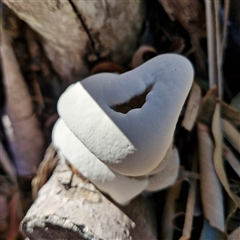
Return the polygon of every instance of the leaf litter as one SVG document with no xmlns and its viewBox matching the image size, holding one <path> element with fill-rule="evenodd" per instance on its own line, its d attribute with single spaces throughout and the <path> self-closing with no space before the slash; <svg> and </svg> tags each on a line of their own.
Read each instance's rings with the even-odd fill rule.
<svg viewBox="0 0 240 240">
<path fill-rule="evenodd" d="M 181 167 L 178 181 L 165 191 L 164 205 L 159 225 L 159 239 L 173 240 L 198 239 L 204 240 L 209 239 L 223 239 L 236 240 L 240 235 L 239 197 L 240 181 L 239 177 L 240 171 L 240 91 L 231 101 L 225 101 L 224 92 L 229 80 L 225 78 L 223 71 L 224 58 L 227 44 L 230 1 L 224 0 L 222 6 L 219 1 L 205 1 L 205 17 L 203 7 L 200 1 L 158 1 L 170 18 L 169 27 L 171 20 L 178 21 L 185 31 L 176 34 L 166 25 L 165 30 L 161 22 L 161 31 L 167 33 L 169 42 L 167 49 L 174 52 L 180 52 L 191 59 L 196 69 L 196 78 L 177 126 L 175 140 L 180 153 L 181 161 Z M 34 95 L 35 105 L 39 107 L 38 116 L 44 127 L 48 135 L 51 130 L 51 126 L 56 119 L 56 112 L 49 108 L 45 99 L 49 99 L 49 95 L 45 95 L 47 88 L 55 89 L 55 96 L 52 100 L 54 105 L 60 93 L 67 86 L 63 79 L 61 83 L 54 77 L 50 77 L 53 73 L 41 51 L 30 29 L 26 29 L 26 33 L 31 59 L 32 82 L 29 86 Z M 9 221 L 6 216 L 0 223 L 6 221 L 7 231 L 3 229 L 5 235 L 12 233 L 9 239 L 17 239 L 17 225 L 20 221 L 22 208 L 19 204 L 19 192 L 15 191 L 17 187 L 12 163 L 8 156 L 4 153 L 4 166 L 4 180 L 6 175 L 14 182 L 14 187 L 7 181 L 1 181 L 3 191 L 8 186 L 9 192 L 0 191 L 0 206 L 11 206 L 11 210 L 3 216 L 10 214 Z M 33 195 L 37 197 L 37 192 L 49 177 L 56 164 L 57 160 L 54 151 L 50 148 L 38 170 L 33 186 Z M 129 69 L 131 65 L 122 66 L 110 61 L 104 61 L 93 66 L 92 73 L 105 71 L 122 73 Z M 158 45 L 148 44 L 148 48 L 144 50 L 150 56 L 163 53 Z M 206 36 L 205 26 L 207 30 L 207 37 L 208 51 L 202 46 L 201 42 Z M 210 86 L 209 90 L 197 84 L 197 78 L 205 79 L 204 86 Z M 140 55 L 137 60 L 141 63 L 147 60 Z M 152 197 L 155 203 L 159 201 L 157 193 Z M 42 74 L 42 80 L 37 76 L 40 70 Z M 53 87 L 49 87 L 50 79 L 56 79 L 52 81 Z M 224 14 L 223 18 L 219 17 L 222 10 Z M 1 145 L 1 148 L 6 148 L 6 145 Z M 46 124 L 49 120 L 52 124 Z M 50 120 L 54 115 L 54 120 Z M 227 167 L 228 163 L 231 169 Z M 233 177 L 232 170 L 235 174 Z M 208 66 L 208 74 L 206 70 Z"/>
</svg>

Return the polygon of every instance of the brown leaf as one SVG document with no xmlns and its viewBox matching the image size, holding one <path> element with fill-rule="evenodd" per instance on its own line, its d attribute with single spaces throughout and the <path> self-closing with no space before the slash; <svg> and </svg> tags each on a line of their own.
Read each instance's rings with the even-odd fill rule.
<svg viewBox="0 0 240 240">
<path fill-rule="evenodd" d="M 225 144 L 223 144 L 223 154 L 225 158 L 234 170 L 239 177 L 240 177 L 240 163 L 233 153 L 232 152 L 230 148 Z"/>
<path fill-rule="evenodd" d="M 196 179 L 192 179 L 194 180 L 190 181 L 190 188 L 189 190 L 187 203 L 185 217 L 183 230 L 182 235 L 183 236 L 179 239 L 182 240 L 186 240 L 191 238 L 191 234 L 193 221 L 194 213 L 195 202 L 196 192 Z"/>
<path fill-rule="evenodd" d="M 197 180 L 195 179 L 190 179 L 190 188 L 188 194 L 185 217 L 183 230 L 182 233 L 182 238 L 181 236 L 180 240 L 187 240 L 191 238 L 191 235 L 193 222 L 195 207 L 196 198 L 196 194 Z M 197 158 L 196 153 L 193 157 L 192 162 L 192 171 L 195 172 L 197 171 Z"/>
<path fill-rule="evenodd" d="M 161 4 L 167 13 L 171 20 L 177 19 L 184 28 L 191 34 L 196 33 L 199 37 L 204 37 L 206 33 L 205 30 L 205 17 L 203 9 L 201 3 L 198 1 L 182 1 L 174 0 L 170 1 L 162 0 L 158 0 Z"/>
<path fill-rule="evenodd" d="M 202 123 L 210 127 L 211 126 L 212 118 L 216 102 L 215 97 L 215 96 L 217 92 L 217 87 L 215 86 L 213 86 L 206 94 L 203 99 L 201 105 L 197 119 L 197 121 Z"/>
<path fill-rule="evenodd" d="M 39 166 L 38 170 L 36 175 L 32 181 L 32 193 L 33 199 L 36 199 L 37 198 L 37 194 L 38 192 L 41 188 L 48 180 L 51 176 L 58 163 L 59 159 L 55 149 L 54 149 L 52 145 L 50 145 L 46 151 L 45 155 L 43 160 Z"/>
<path fill-rule="evenodd" d="M 240 154 L 240 134 L 229 121 L 222 119 L 221 124 L 222 122 L 222 127 L 224 136 L 232 145 Z"/>
<path fill-rule="evenodd" d="M 135 52 L 132 57 L 131 65 L 130 63 L 132 69 L 133 69 L 139 66 L 145 62 L 146 60 L 144 59 L 144 55 L 147 54 L 153 54 L 151 55 L 156 56 L 157 54 L 157 50 L 152 46 L 147 45 L 143 45 L 139 47 Z"/>
<path fill-rule="evenodd" d="M 231 204 L 234 205 L 228 209 L 229 214 L 228 215 L 226 221 L 227 221 L 240 206 L 240 202 L 238 197 L 234 194 L 232 192 L 229 186 L 229 185 L 224 167 L 224 165 L 222 155 L 222 135 L 221 128 L 220 109 L 220 105 L 221 104 L 217 103 L 215 109 L 213 117 L 212 127 L 212 131 L 214 139 L 215 145 L 213 156 L 214 162 L 214 168 L 219 179 L 223 187 L 227 193 L 229 197 L 233 202 L 235 204 Z"/>
<path fill-rule="evenodd" d="M 214 139 L 215 144 L 214 155 L 213 154 L 214 160 L 214 167 L 219 178 L 223 186 L 228 194 L 232 199 L 235 202 L 236 206 L 240 204 L 239 203 L 235 196 L 232 193 L 229 187 L 229 185 L 227 179 L 226 174 L 223 163 L 222 154 L 222 135 L 221 128 L 220 109 L 220 104 L 218 103 L 217 102 L 213 117 L 212 127 L 212 131 Z"/>
<path fill-rule="evenodd" d="M 3 70 L 5 90 L 7 99 L 6 110 L 12 125 L 14 135 L 11 143 L 17 168 L 18 175 L 30 175 L 34 173 L 41 160 L 44 142 L 43 135 L 39 127 L 39 124 L 36 116 L 34 113 L 33 103 L 28 91 L 28 88 L 24 80 L 12 48 L 9 37 L 6 31 L 2 29 L 1 53 Z"/>
<path fill-rule="evenodd" d="M 12 197 L 8 207 L 8 209 L 10 217 L 10 221 L 9 226 L 7 239 L 12 240 L 17 240 L 19 235 L 19 226 L 21 219 L 22 221 L 23 215 L 20 200 L 19 192 L 17 191 L 15 191 L 12 195 Z"/>
<path fill-rule="evenodd" d="M 167 194 L 165 202 L 164 210 L 162 220 L 160 235 L 160 239 L 172 239 L 174 231 L 174 229 L 172 225 L 172 219 L 174 216 L 176 209 L 176 201 L 179 196 L 181 188 L 182 182 L 183 181 L 179 181 L 177 182 L 167 190 Z"/>
<path fill-rule="evenodd" d="M 240 227 L 239 227 L 233 231 L 229 236 L 229 240 L 235 240 L 239 239 L 240 235 Z"/>
<path fill-rule="evenodd" d="M 207 35 L 208 55 L 208 71 L 209 87 L 211 88 L 216 84 L 217 74 L 217 61 L 216 54 L 217 56 L 216 49 L 216 28 L 214 18 L 214 7 L 213 2 L 215 1 L 211 1 L 205 0 L 205 8 L 207 31 Z"/>
<path fill-rule="evenodd" d="M 5 172 L 14 184 L 15 182 L 16 184 L 17 180 L 16 177 L 16 173 L 15 169 L 10 160 L 8 156 L 6 151 L 5 151 L 4 147 L 0 141 L 0 169 L 4 170 Z"/>
<path fill-rule="evenodd" d="M 222 232 L 226 231 L 225 230 L 224 223 L 224 216 L 223 195 L 221 185 L 214 168 L 213 160 L 213 156 L 214 148 L 213 142 L 210 136 L 209 128 L 201 123 L 198 123 L 198 137 L 199 147 L 200 175 L 201 191 L 202 201 L 203 207 L 204 217 L 208 219 L 211 226 L 217 229 Z"/>
<path fill-rule="evenodd" d="M 190 93 L 184 118 L 181 125 L 186 129 L 186 130 L 191 131 L 195 123 L 200 106 L 201 96 L 201 88 L 194 82 Z"/>
<path fill-rule="evenodd" d="M 206 33 L 205 26 L 205 17 L 202 5 L 199 0 L 191 1 L 183 1 L 173 0 L 169 1 L 163 0 L 158 0 L 161 4 L 171 20 L 176 20 L 188 31 L 190 35 L 191 41 L 194 51 L 196 68 L 200 74 L 200 75 L 204 76 L 206 75 L 205 64 L 205 55 L 200 45 L 200 38 L 205 37 Z"/>
<path fill-rule="evenodd" d="M 213 113 L 214 111 L 215 105 L 217 102 L 221 104 L 221 114 L 223 118 L 228 120 L 232 122 L 237 128 L 240 128 L 240 112 L 230 106 L 216 97 L 217 91 L 217 86 L 215 85 L 207 92 L 202 101 L 202 102 L 198 116 L 198 121 L 199 121 L 208 125 L 209 126 L 211 125 Z"/>
<path fill-rule="evenodd" d="M 240 112 L 236 109 L 222 101 L 216 98 L 217 102 L 219 102 L 221 104 L 222 116 L 223 118 L 228 120 L 232 122 L 237 128 L 240 128 Z"/>
<path fill-rule="evenodd" d="M 38 82 L 35 74 L 33 72 L 32 77 L 32 84 L 35 96 L 35 100 L 36 100 L 38 104 L 41 109 L 44 109 L 45 106 L 44 101 L 40 87 L 39 83 Z"/>
<path fill-rule="evenodd" d="M 236 109 L 239 113 L 240 115 L 240 92 L 231 100 L 231 104 L 230 104 L 232 108 Z"/>
<path fill-rule="evenodd" d="M 0 238 L 3 238 L 4 240 L 3 236 L 6 232 L 8 228 L 9 222 L 8 224 L 9 214 L 8 209 L 7 196 L 4 196 L 0 195 L 0 207 L 1 211 L 0 218 Z"/>
<path fill-rule="evenodd" d="M 185 47 L 185 42 L 184 38 L 183 38 L 176 36 L 174 37 L 172 37 L 171 42 L 171 43 L 168 50 L 169 50 L 169 52 L 181 54 Z"/>
<path fill-rule="evenodd" d="M 26 36 L 27 44 L 29 51 L 29 52 L 31 56 L 31 68 L 33 71 L 37 71 L 41 70 L 41 54 L 40 49 L 35 38 L 35 37 L 34 33 L 32 29 L 27 27 L 26 30 Z"/>
<path fill-rule="evenodd" d="M 19 197 L 19 193 L 18 191 L 16 182 L 12 182 L 9 178 L 8 176 L 0 174 L 0 217 L 1 223 L 0 238 L 3 239 L 15 240 L 18 238 L 19 234 L 19 224 L 21 220 L 23 217 L 22 209 Z"/>
</svg>

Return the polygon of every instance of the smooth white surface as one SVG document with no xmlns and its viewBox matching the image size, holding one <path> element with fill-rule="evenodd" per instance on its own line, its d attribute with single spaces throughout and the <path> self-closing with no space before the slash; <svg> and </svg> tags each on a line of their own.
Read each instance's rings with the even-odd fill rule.
<svg viewBox="0 0 240 240">
<path fill-rule="evenodd" d="M 61 118 L 56 123 L 53 130 L 52 135 L 52 141 L 54 146 L 58 151 L 62 155 L 85 177 L 89 179 L 94 185 L 102 191 L 110 195 L 117 203 L 122 204 L 126 204 L 133 198 L 142 192 L 146 187 L 148 183 L 147 177 L 143 178 L 139 180 L 121 175 L 115 172 L 110 169 L 103 163 L 94 156 L 74 135 L 65 124 Z"/>
<path fill-rule="evenodd" d="M 174 183 L 177 177 L 179 162 L 178 154 L 176 148 L 169 151 L 168 157 L 164 166 L 159 172 L 153 175 L 142 177 L 141 179 L 130 178 L 115 172 L 110 169 L 90 152 L 88 150 L 75 136 L 66 125 L 61 118 L 55 124 L 52 134 L 52 141 L 54 146 L 57 150 L 59 155 L 62 156 L 70 162 L 84 177 L 88 179 L 98 188 L 103 192 L 107 193 L 113 200 L 122 205 L 127 204 L 132 199 L 145 190 L 150 191 L 156 191 L 165 188 Z"/>
<path fill-rule="evenodd" d="M 145 190 L 152 191 L 157 191 L 165 188 L 173 184 L 177 178 L 178 174 L 179 164 L 179 158 L 178 153 L 176 148 L 173 148 L 171 154 L 167 160 L 165 165 L 163 169 L 162 169 L 157 173 L 148 177 L 148 185 L 145 189 Z"/>
<path fill-rule="evenodd" d="M 156 167 L 147 174 L 150 175 L 155 174 L 159 172 L 164 168 L 167 163 L 168 159 L 171 158 L 172 152 L 172 144 L 171 144 L 166 153 L 164 157 Z"/>
<path fill-rule="evenodd" d="M 87 78 L 81 82 L 71 85 L 62 95 L 58 103 L 58 112 L 68 127 L 81 142 L 99 159 L 115 171 L 121 174 L 131 176 L 140 176 L 148 173 L 158 166 L 165 155 L 171 143 L 176 123 L 185 100 L 192 84 L 193 76 L 193 69 L 191 63 L 185 58 L 179 55 L 173 54 L 165 54 L 154 58 L 137 68 L 133 70 L 120 75 L 105 73 L 97 74 Z M 134 109 L 125 114 L 114 111 L 111 106 L 127 102 L 135 96 L 143 93 L 149 85 L 153 85 L 151 92 L 147 95 L 145 104 L 139 109 Z"/>
</svg>

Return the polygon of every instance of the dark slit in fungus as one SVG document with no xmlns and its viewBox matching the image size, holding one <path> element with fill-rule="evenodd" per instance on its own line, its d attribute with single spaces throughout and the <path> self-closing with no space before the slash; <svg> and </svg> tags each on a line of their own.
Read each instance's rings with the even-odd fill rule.
<svg viewBox="0 0 240 240">
<path fill-rule="evenodd" d="M 150 85 L 142 94 L 135 96 L 131 99 L 128 102 L 112 106 L 110 107 L 117 112 L 120 112 L 125 114 L 134 109 L 141 108 L 144 104 L 146 101 L 146 97 L 148 93 L 152 90 L 153 85 Z"/>
</svg>

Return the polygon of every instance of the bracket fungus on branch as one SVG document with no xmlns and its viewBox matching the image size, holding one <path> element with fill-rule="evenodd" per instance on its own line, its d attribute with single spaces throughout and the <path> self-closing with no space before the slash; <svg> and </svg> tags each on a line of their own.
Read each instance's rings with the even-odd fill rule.
<svg viewBox="0 0 240 240">
<path fill-rule="evenodd" d="M 53 144 L 64 157 L 85 177 L 95 184 L 99 189 L 108 194 L 118 203 L 124 204 L 144 190 L 156 191 L 170 185 L 176 180 L 178 171 L 179 161 L 177 150 L 172 145 L 175 127 L 183 105 L 191 87 L 193 78 L 193 69 L 191 63 L 185 58 L 179 55 L 171 54 L 165 54 L 154 58 L 137 68 L 133 70 L 120 75 L 105 73 L 96 74 L 72 85 L 63 93 L 58 103 L 58 110 L 60 117 L 53 130 Z M 115 111 L 113 106 L 124 104 L 140 94 L 144 93 L 149 89 L 145 102 L 141 107 L 132 109 L 125 114 Z"/>
</svg>

